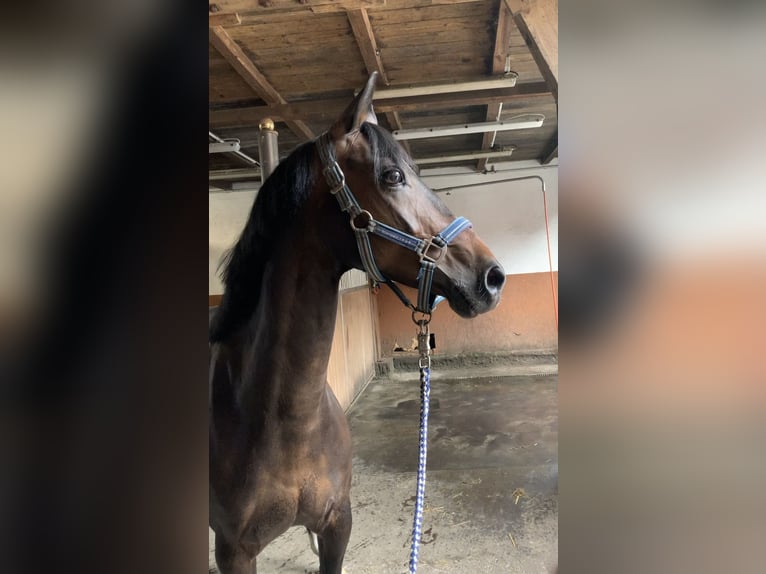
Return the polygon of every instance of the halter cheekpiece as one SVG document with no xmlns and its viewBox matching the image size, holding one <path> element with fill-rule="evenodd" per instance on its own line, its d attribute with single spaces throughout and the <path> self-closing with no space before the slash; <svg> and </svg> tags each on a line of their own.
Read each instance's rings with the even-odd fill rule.
<svg viewBox="0 0 766 574">
<path fill-rule="evenodd" d="M 370 212 L 362 209 L 345 180 L 345 176 L 336 159 L 333 144 L 328 133 L 324 133 L 317 140 L 316 146 L 323 168 L 323 173 L 332 193 L 336 198 L 342 211 L 348 213 L 362 263 L 369 276 L 376 282 L 388 285 L 405 305 L 413 311 L 429 316 L 438 303 L 445 299 L 441 296 L 432 296 L 431 291 L 433 276 L 437 262 L 441 259 L 450 243 L 463 231 L 473 226 L 465 217 L 458 217 L 440 232 L 429 238 L 419 238 L 385 224 L 375 219 Z M 418 300 L 414 306 L 393 281 L 385 277 L 376 265 L 369 237 L 370 233 L 374 234 L 415 252 L 420 259 L 420 268 L 418 274 Z"/>
</svg>

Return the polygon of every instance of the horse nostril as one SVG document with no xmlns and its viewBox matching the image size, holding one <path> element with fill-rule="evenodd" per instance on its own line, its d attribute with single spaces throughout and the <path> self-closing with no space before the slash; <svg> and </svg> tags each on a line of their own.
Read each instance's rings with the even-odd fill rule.
<svg viewBox="0 0 766 574">
<path fill-rule="evenodd" d="M 494 265 L 486 272 L 485 279 L 485 285 L 490 292 L 499 292 L 503 286 L 505 281 L 505 274 L 503 268 L 498 265 Z"/>
</svg>

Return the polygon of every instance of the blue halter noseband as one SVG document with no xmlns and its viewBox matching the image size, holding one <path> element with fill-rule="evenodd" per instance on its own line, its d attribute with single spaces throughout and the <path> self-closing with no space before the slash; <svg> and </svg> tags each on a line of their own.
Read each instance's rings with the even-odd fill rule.
<svg viewBox="0 0 766 574">
<path fill-rule="evenodd" d="M 342 210 L 350 215 L 350 224 L 353 229 L 362 263 L 367 273 L 375 281 L 388 285 L 404 304 L 412 310 L 429 315 L 444 298 L 440 296 L 432 297 L 431 291 L 433 276 L 437 263 L 445 253 L 448 246 L 461 232 L 473 226 L 465 217 L 458 217 L 439 233 L 427 239 L 419 238 L 406 233 L 374 219 L 370 212 L 362 209 L 346 183 L 344 174 L 336 160 L 333 144 L 327 132 L 318 138 L 316 145 L 323 168 L 323 173 L 332 193 L 336 198 Z M 374 234 L 415 252 L 420 260 L 417 302 L 414 306 L 393 281 L 385 277 L 376 265 L 369 237 L 370 233 Z"/>
</svg>

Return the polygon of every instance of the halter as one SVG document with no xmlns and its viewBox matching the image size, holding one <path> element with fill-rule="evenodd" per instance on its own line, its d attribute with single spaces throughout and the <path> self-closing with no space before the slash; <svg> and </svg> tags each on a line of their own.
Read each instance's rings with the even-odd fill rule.
<svg viewBox="0 0 766 574">
<path fill-rule="evenodd" d="M 417 323 L 415 316 L 416 311 L 429 317 L 433 309 L 445 298 L 441 296 L 432 296 L 431 292 L 433 276 L 437 263 L 443 256 L 449 244 L 463 231 L 473 226 L 465 217 L 458 217 L 439 233 L 427 239 L 416 237 L 374 219 L 370 212 L 362 209 L 345 181 L 345 176 L 336 159 L 332 142 L 328 133 L 324 133 L 318 139 L 316 145 L 323 168 L 323 172 L 330 189 L 331 194 L 335 196 L 342 210 L 348 213 L 362 263 L 369 276 L 379 283 L 386 284 L 413 313 L 413 320 Z M 384 276 L 376 264 L 369 237 L 371 233 L 415 252 L 419 256 L 420 266 L 418 274 L 418 300 L 414 306 L 396 284 Z"/>
</svg>

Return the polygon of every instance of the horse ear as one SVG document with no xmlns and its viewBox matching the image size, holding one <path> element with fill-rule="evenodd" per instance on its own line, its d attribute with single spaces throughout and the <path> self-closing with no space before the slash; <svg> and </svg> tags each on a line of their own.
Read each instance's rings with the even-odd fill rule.
<svg viewBox="0 0 766 574">
<path fill-rule="evenodd" d="M 334 139 L 339 139 L 343 136 L 354 131 L 358 130 L 362 123 L 366 122 L 377 124 L 377 119 L 373 109 L 372 103 L 373 95 L 378 74 L 377 72 L 372 72 L 369 77 L 364 89 L 359 93 L 335 123 L 331 129 L 332 134 Z"/>
</svg>

